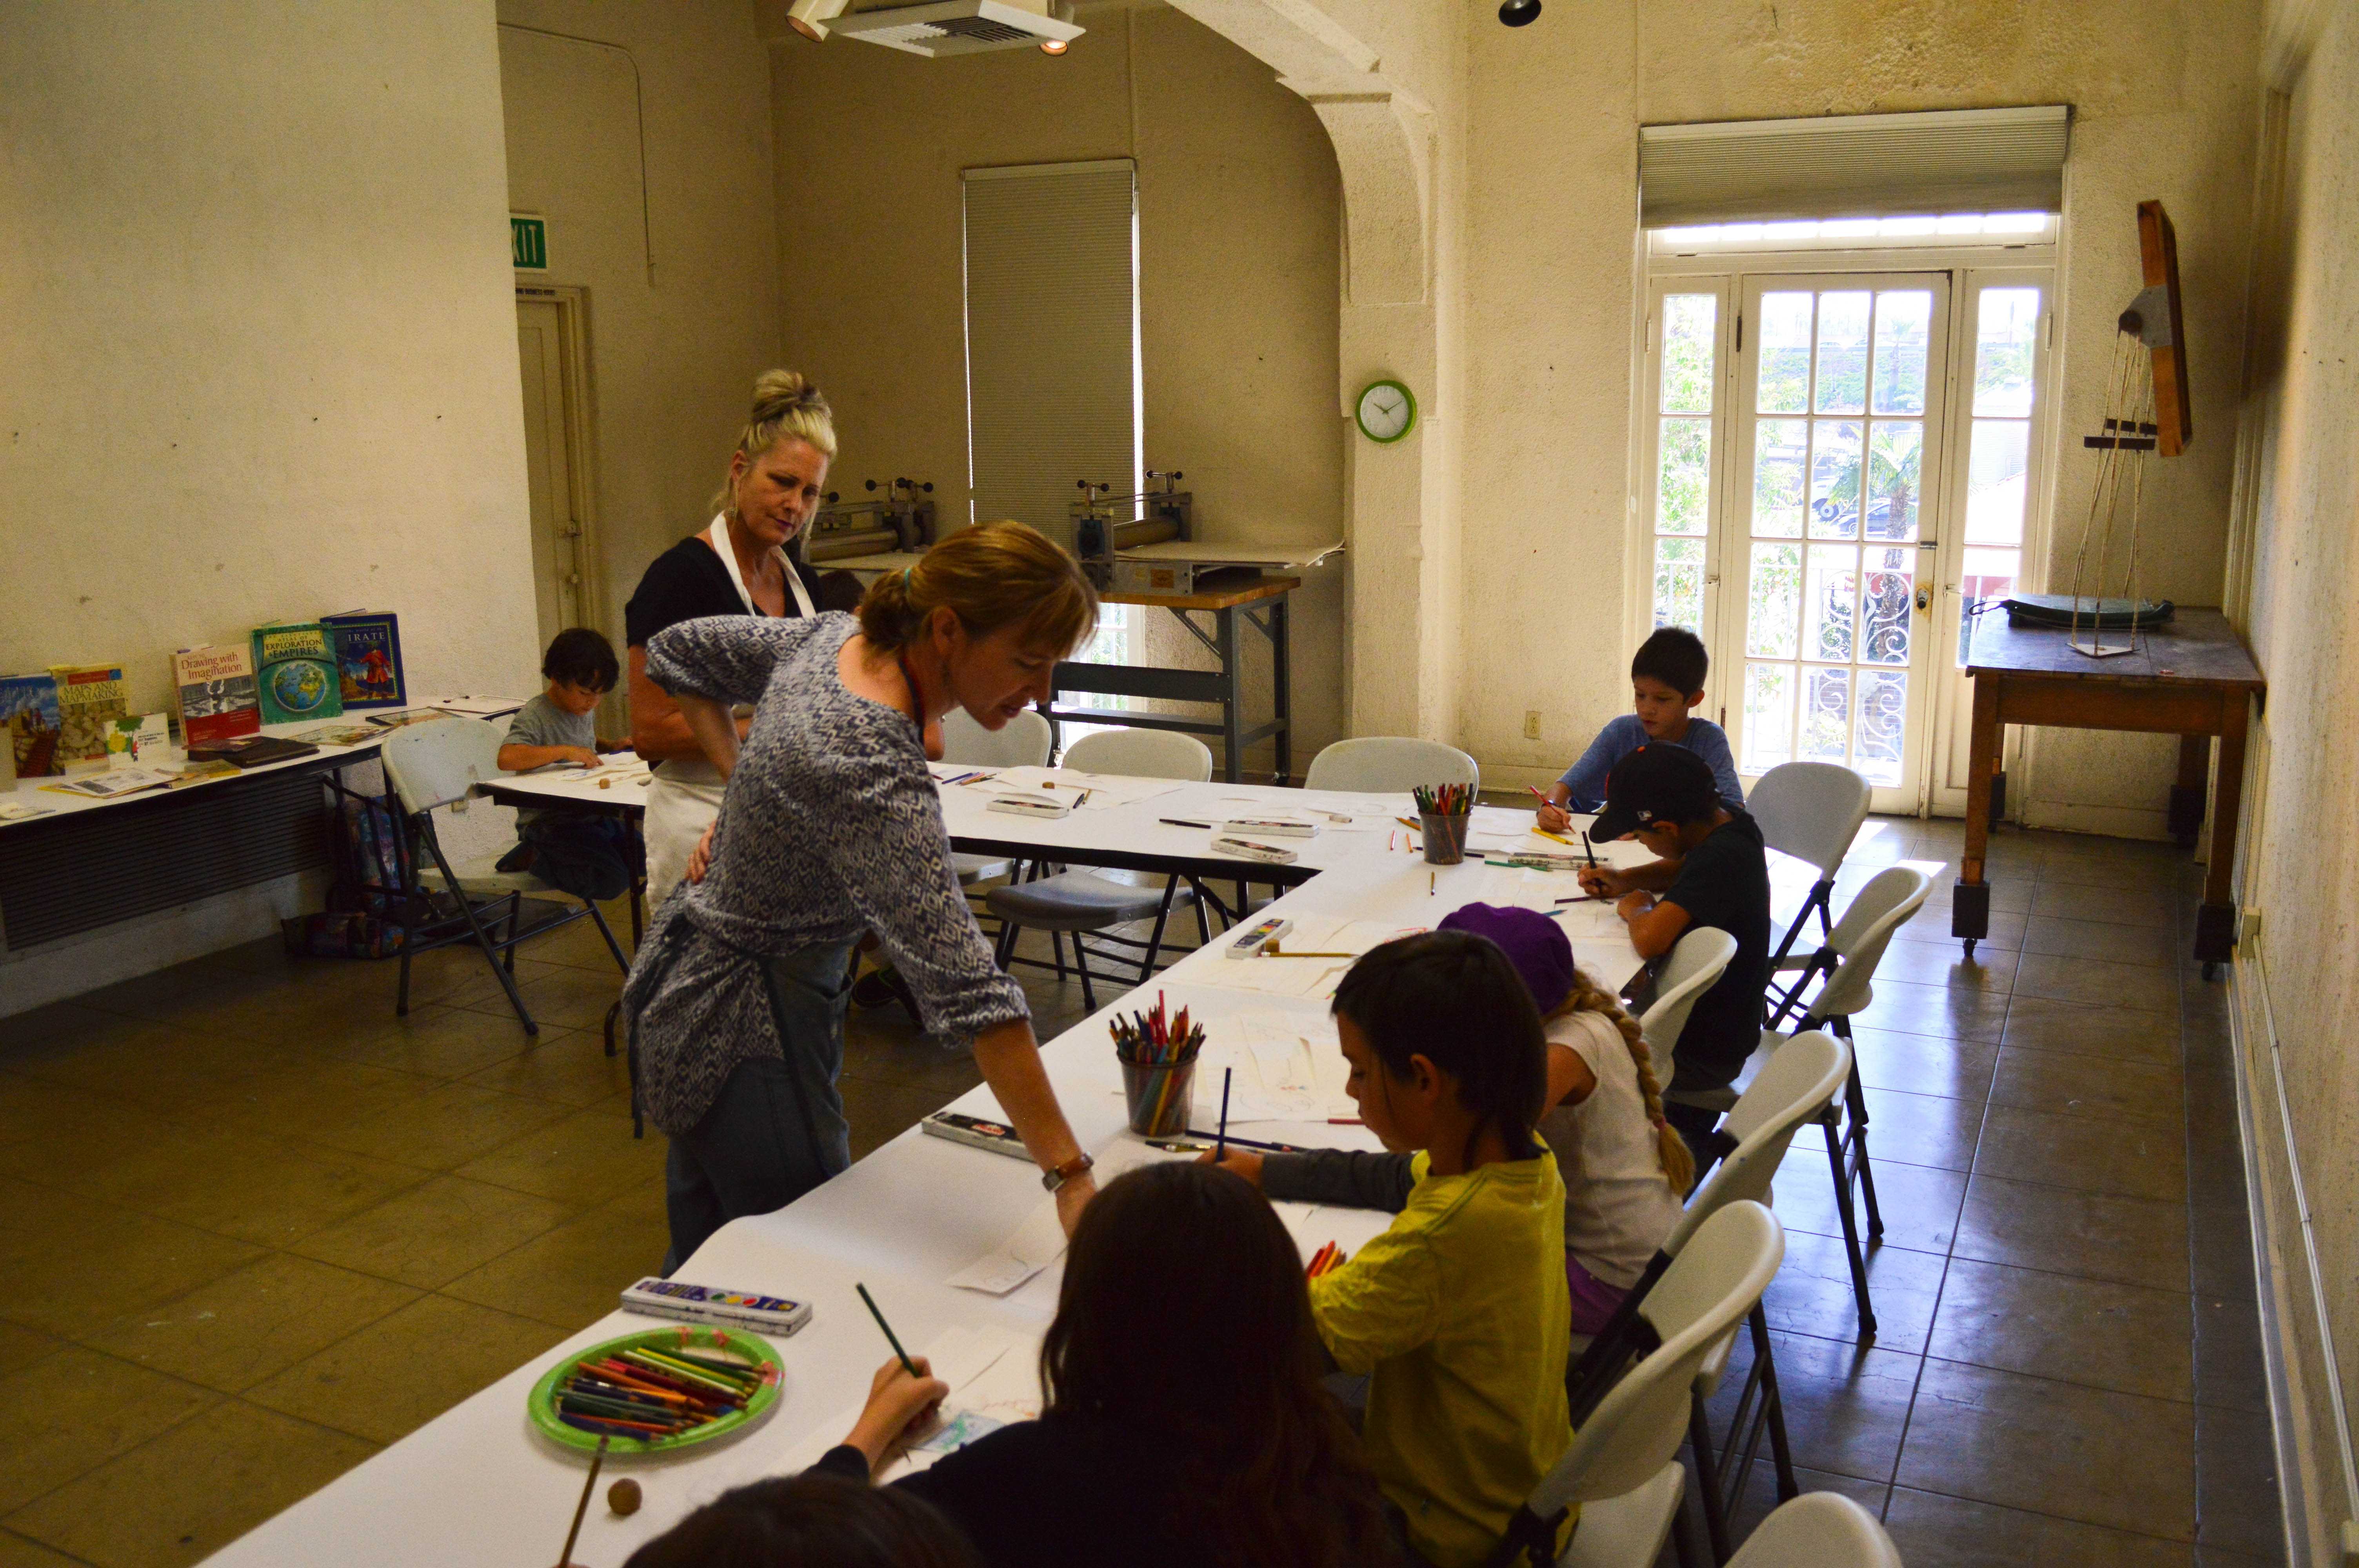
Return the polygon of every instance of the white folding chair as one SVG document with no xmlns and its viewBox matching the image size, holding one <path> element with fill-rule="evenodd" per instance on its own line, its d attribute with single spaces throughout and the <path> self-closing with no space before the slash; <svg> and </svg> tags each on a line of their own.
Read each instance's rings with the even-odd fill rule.
<svg viewBox="0 0 2359 1568">
<path fill-rule="evenodd" d="M 1364 737 L 1333 741 L 1314 756 L 1304 780 L 1306 789 L 1374 793 L 1406 793 L 1417 786 L 1461 783 L 1479 789 L 1479 766 L 1471 755 L 1440 742 L 1408 737 Z"/>
<path fill-rule="evenodd" d="M 943 762 L 975 768 L 1005 768 L 1046 765 L 1053 751 L 1054 734 L 1050 723 L 1035 709 L 1025 708 L 996 732 L 985 729 L 960 708 L 953 708 L 943 720 Z M 952 860 L 962 887 L 982 881 L 1015 874 L 1016 863 L 1006 858 L 953 852 Z"/>
<path fill-rule="evenodd" d="M 1834 1036 L 1821 1033 L 1799 1035 L 1763 1065 L 1715 1135 L 1723 1156 L 1700 1183 L 1684 1213 L 1612 1318 L 1582 1353 L 1568 1376 L 1570 1407 L 1577 1423 L 1600 1403 L 1624 1363 L 1650 1338 L 1641 1314 L 1655 1285 L 1701 1227 L 1731 1203 L 1769 1203 L 1771 1184 L 1800 1125 L 1821 1115 L 1839 1092 L 1852 1069 L 1852 1047 Z M 1779 1497 L 1798 1495 L 1765 1313 L 1756 1304 L 1749 1315 L 1754 1361 L 1724 1444 L 1714 1449 L 1704 1408 L 1723 1377 L 1734 1336 L 1703 1360 L 1691 1390 L 1689 1427 L 1701 1500 L 1715 1561 L 1726 1561 L 1730 1546 L 1727 1523 L 1766 1432 L 1770 1440 Z"/>
<path fill-rule="evenodd" d="M 1698 998 L 1720 979 L 1737 950 L 1737 942 L 1730 934 L 1713 927 L 1695 927 L 1681 935 L 1655 984 L 1655 997 L 1638 1020 L 1659 1083 L 1667 1085 L 1672 1080 L 1677 1045 Z"/>
<path fill-rule="evenodd" d="M 1015 943 L 1026 926 L 1049 931 L 1059 979 L 1065 977 L 1063 937 L 1070 933 L 1087 1007 L 1095 1011 L 1094 987 L 1084 935 L 1142 951 L 1137 984 L 1152 977 L 1170 911 L 1180 901 L 1196 905 L 1201 941 L 1209 941 L 1209 928 L 1195 890 L 1171 876 L 1129 883 L 1099 871 L 1072 870 L 993 889 L 985 897 L 986 908 L 1002 921 L 996 957 L 1003 969 L 1016 962 L 1038 963 L 1014 957 Z M 1067 749 L 1062 765 L 1078 772 L 1202 782 L 1210 780 L 1213 758 L 1203 743 L 1184 733 L 1143 730 L 1093 731 Z M 1150 918 L 1156 923 L 1145 943 L 1112 934 L 1109 927 Z"/>
<path fill-rule="evenodd" d="M 1781 968 L 1810 915 L 1816 912 L 1823 933 L 1830 928 L 1833 880 L 1868 811 L 1870 788 L 1864 778 L 1846 767 L 1828 762 L 1797 762 L 1777 765 L 1762 775 L 1746 798 L 1746 809 L 1759 826 L 1767 847 L 1817 867 L 1820 874 L 1773 957 L 1773 968 Z"/>
<path fill-rule="evenodd" d="M 1649 1292 L 1642 1313 L 1658 1344 L 1625 1375 L 1576 1428 L 1566 1452 L 1515 1515 L 1485 1568 L 1508 1568 L 1521 1558 L 1533 1568 L 1649 1568 L 1680 1519 L 1684 1475 L 1676 1455 L 1687 1433 L 1690 1390 L 1704 1361 L 1757 1303 L 1782 1260 L 1785 1236 L 1774 1214 L 1756 1202 L 1731 1204 L 1700 1225 Z M 1582 1511 L 1571 1542 L 1560 1555 L 1555 1537 L 1574 1504 Z M 1682 1530 L 1680 1557 L 1692 1560 Z"/>
<path fill-rule="evenodd" d="M 501 730 L 482 719 L 453 718 L 398 729 L 385 739 L 379 754 L 389 784 L 399 801 L 408 836 L 431 856 L 432 867 L 420 867 L 414 853 L 403 858 L 409 884 L 403 890 L 406 934 L 400 955 L 396 1015 L 406 1017 L 413 955 L 472 938 L 481 950 L 528 1035 L 539 1033 L 514 981 L 514 950 L 517 944 L 586 916 L 594 922 L 621 970 L 627 974 L 629 964 L 594 901 L 581 899 L 581 909 L 518 933 L 517 925 L 524 896 L 560 891 L 529 871 L 499 871 L 495 866 L 507 849 L 454 868 L 440 843 L 431 813 L 472 795 L 476 785 L 496 775 Z M 504 935 L 494 937 L 481 917 L 485 909 L 506 903 Z M 429 894 L 449 893 L 456 914 L 433 914 Z"/>
<path fill-rule="evenodd" d="M 1731 1561 L 1728 1568 L 1904 1568 L 1903 1558 L 1891 1538 L 1869 1509 L 1839 1492 L 1811 1492 L 1785 1502 L 1766 1518 Z"/>
</svg>

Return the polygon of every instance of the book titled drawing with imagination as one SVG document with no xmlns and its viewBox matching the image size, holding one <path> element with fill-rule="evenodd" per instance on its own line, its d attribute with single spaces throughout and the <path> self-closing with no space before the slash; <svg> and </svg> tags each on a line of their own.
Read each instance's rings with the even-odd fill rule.
<svg viewBox="0 0 2359 1568">
<path fill-rule="evenodd" d="M 183 747 L 206 745 L 259 732 L 262 720 L 257 687 L 250 647 L 238 644 L 207 644 L 178 651 L 172 657 L 172 676 L 179 705 Z"/>
</svg>

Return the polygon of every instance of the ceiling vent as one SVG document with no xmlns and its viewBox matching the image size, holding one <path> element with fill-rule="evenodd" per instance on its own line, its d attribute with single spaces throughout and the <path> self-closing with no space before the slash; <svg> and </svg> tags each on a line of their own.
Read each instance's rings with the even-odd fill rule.
<svg viewBox="0 0 2359 1568">
<path fill-rule="evenodd" d="M 939 3 L 876 8 L 838 16 L 826 24 L 828 32 L 859 38 L 928 58 L 941 58 L 1016 48 L 1052 46 L 1055 53 L 1084 32 L 1083 28 L 1049 13 L 1054 9 L 1070 15 L 1071 6 L 1053 6 L 1045 0 L 1028 5 L 1020 0 L 942 0 Z"/>
</svg>

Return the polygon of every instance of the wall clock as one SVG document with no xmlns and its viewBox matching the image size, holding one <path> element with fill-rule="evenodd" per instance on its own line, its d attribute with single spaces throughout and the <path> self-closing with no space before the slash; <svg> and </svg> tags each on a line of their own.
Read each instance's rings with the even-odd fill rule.
<svg viewBox="0 0 2359 1568">
<path fill-rule="evenodd" d="M 1361 393 L 1355 406 L 1355 419 L 1362 433 L 1373 441 L 1387 445 L 1403 439 L 1415 427 L 1417 413 L 1416 401 L 1410 389 L 1397 380 L 1383 379 L 1372 383 Z"/>
</svg>

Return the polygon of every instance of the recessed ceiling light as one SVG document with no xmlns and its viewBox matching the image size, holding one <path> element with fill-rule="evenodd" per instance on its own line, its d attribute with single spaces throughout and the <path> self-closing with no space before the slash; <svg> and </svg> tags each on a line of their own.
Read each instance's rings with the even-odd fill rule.
<svg viewBox="0 0 2359 1568">
<path fill-rule="evenodd" d="M 1038 45 L 1042 53 L 1052 56 L 1060 56 L 1067 52 L 1069 45 L 1066 40 L 1050 38 L 1043 41 Z"/>
</svg>

